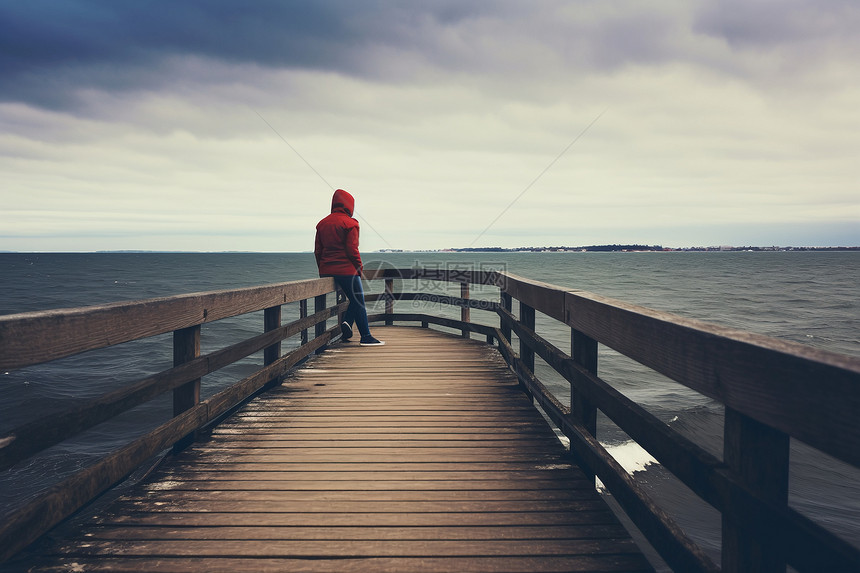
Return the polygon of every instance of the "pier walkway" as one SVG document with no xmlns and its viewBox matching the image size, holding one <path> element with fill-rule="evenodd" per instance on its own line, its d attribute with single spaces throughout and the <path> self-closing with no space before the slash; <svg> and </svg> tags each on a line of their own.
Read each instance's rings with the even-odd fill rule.
<svg viewBox="0 0 860 573">
<path fill-rule="evenodd" d="M 30 571 L 210 571 L 649 571 L 651 567 L 580 469 L 572 465 L 567 453 L 492 346 L 432 330 L 412 327 L 378 327 L 374 333 L 388 342 L 384 348 L 362 348 L 356 343 L 337 344 L 294 373 L 283 385 L 258 397 L 213 430 L 211 438 L 199 441 L 85 524 L 74 539 L 59 543 L 37 563 L 27 564 Z"/>
<path fill-rule="evenodd" d="M 369 320 L 388 345 L 374 349 L 340 341 L 339 321 L 348 306 L 330 277 L 74 308 L 0 316 L 0 371 L 34 367 L 29 376 L 51 382 L 41 365 L 71 358 L 98 370 L 100 354 L 126 343 L 149 345 L 162 369 L 172 352 L 172 367 L 152 372 L 125 371 L 105 393 L 32 414 L 26 422 L 0 432 L 0 473 L 12 482 L 52 468 L 40 454 L 143 406 L 161 410 L 166 420 L 94 460 L 0 513 L 0 568 L 4 571 L 583 571 L 646 571 L 650 566 L 594 487 L 596 475 L 648 544 L 671 570 L 686 573 L 785 573 L 787 566 L 804 573 L 860 571 L 860 546 L 795 508 L 788 487 L 796 445 L 860 469 L 860 358 L 712 324 L 494 270 L 419 268 L 365 270 L 370 311 Z M 702 501 L 720 513 L 720 555 L 707 554 L 605 447 L 598 435 L 598 415 L 613 423 Z M 661 376 L 723 406 L 722 454 L 676 429 L 618 388 L 643 387 L 651 375 Z M 637 369 L 603 373 L 597 356 L 608 349 L 638 364 Z M 173 451 L 147 478 L 132 486 L 125 477 L 142 474 L 167 450 Z M 547 375 L 570 384 L 558 396 L 542 381 Z M 209 326 L 224 320 L 222 337 Z M 834 471 L 834 483 L 851 476 Z M 567 437 L 569 453 L 555 435 Z"/>
</svg>

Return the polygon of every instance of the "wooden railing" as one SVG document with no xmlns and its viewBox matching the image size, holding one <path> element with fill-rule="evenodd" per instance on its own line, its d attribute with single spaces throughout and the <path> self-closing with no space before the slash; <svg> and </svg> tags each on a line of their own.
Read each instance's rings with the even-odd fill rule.
<svg viewBox="0 0 860 573">
<path fill-rule="evenodd" d="M 137 467 L 166 448 L 180 449 L 192 441 L 196 431 L 214 422 L 262 388 L 280 383 L 285 373 L 309 355 L 320 350 L 341 332 L 338 326 L 326 331 L 326 320 L 345 310 L 347 302 L 336 303 L 334 279 L 324 278 L 232 290 L 210 292 L 107 305 L 0 316 L 0 369 L 8 370 L 38 364 L 84 352 L 172 332 L 174 367 L 150 376 L 65 411 L 33 420 L 0 435 L 0 472 L 50 447 L 167 392 L 173 391 L 173 416 L 169 421 L 36 496 L 0 523 L 0 563 L 131 473 Z M 201 325 L 223 319 L 263 310 L 262 334 L 205 355 L 200 354 Z M 200 397 L 200 378 L 263 350 L 263 365 L 252 374 L 201 402 Z M 281 325 L 281 305 L 299 303 L 299 320 Z M 300 346 L 281 356 L 281 341 L 299 335 Z M 308 300 L 313 299 L 313 315 L 308 316 Z M 308 341 L 308 330 L 314 328 L 315 337 Z"/>
<path fill-rule="evenodd" d="M 499 272 L 387 269 L 367 273 L 367 279 L 384 281 L 383 293 L 367 295 L 368 302 L 384 300 L 384 312 L 370 315 L 374 322 L 418 322 L 456 329 L 465 337 L 477 332 L 496 344 L 526 391 L 570 441 L 571 451 L 586 471 L 599 478 L 665 560 L 677 572 L 719 570 L 604 449 L 595 436 L 598 409 L 607 416 L 701 498 L 721 512 L 723 523 L 723 571 L 784 571 L 786 562 L 802 571 L 860 571 L 860 551 L 788 506 L 789 438 L 793 437 L 853 466 L 860 466 L 860 360 L 705 323 Z M 326 321 L 346 308 L 331 296 L 335 288 L 332 279 L 315 279 L 253 288 L 185 295 L 153 300 L 0 317 L 0 369 L 19 368 L 125 342 L 173 332 L 174 367 L 49 418 L 33 421 L 0 436 L 0 472 L 82 431 L 169 391 L 174 393 L 174 418 L 39 495 L 0 524 L 0 561 L 7 558 L 167 447 L 181 448 L 202 428 L 217 420 L 259 390 L 280 382 L 289 369 L 336 338 L 339 328 L 326 329 Z M 719 459 L 682 436 L 598 377 L 597 354 L 601 343 L 725 405 L 724 460 Z M 222 319 L 263 310 L 262 334 L 210 354 L 200 356 L 200 325 Z M 263 350 L 263 365 L 251 375 L 206 400 L 199 401 L 200 377 Z M 571 404 L 562 404 L 534 374 L 536 354 L 571 384 Z M 570 353 L 561 350 L 535 332 L 538 312 L 571 329 Z M 397 301 L 424 301 L 460 307 L 459 319 L 421 312 L 397 312 Z M 471 309 L 497 314 L 497 327 L 472 322 Z M 298 302 L 300 319 L 281 325 L 281 307 Z M 472 298 L 470 284 L 492 287 L 495 300 Z M 282 356 L 280 341 L 300 335 L 300 347 Z M 421 287 L 430 284 L 459 286 L 459 296 Z M 417 286 L 410 291 L 395 292 L 396 283 L 411 280 Z M 511 344 L 513 333 L 520 343 L 516 351 Z M 308 302 L 313 299 L 313 314 L 308 317 Z"/>
<path fill-rule="evenodd" d="M 371 318 L 386 321 L 419 321 L 486 335 L 489 341 L 498 340 L 499 349 L 531 397 L 570 440 L 571 451 L 587 471 L 599 478 L 662 557 L 676 571 L 720 571 L 600 444 L 595 436 L 599 409 L 701 498 L 722 514 L 722 571 L 786 571 L 786 562 L 800 571 L 860 571 L 860 550 L 788 506 L 789 441 L 792 437 L 855 467 L 860 465 L 860 359 L 693 320 L 580 291 L 574 291 L 504 273 L 389 268 L 368 278 L 386 280 L 388 292 L 396 281 L 439 281 L 461 285 L 461 297 L 410 292 L 387 294 L 386 312 Z M 721 460 L 681 435 L 598 377 L 598 348 L 602 344 L 724 405 L 724 456 Z M 462 307 L 461 320 L 395 312 L 393 301 L 419 299 Z M 562 404 L 534 375 L 536 354 L 571 384 L 571 404 Z M 570 353 L 560 350 L 535 331 L 536 311 L 570 328 Z M 499 303 L 475 300 L 469 296 L 469 284 L 498 286 Z M 488 310 L 499 314 L 499 328 L 469 323 L 469 309 Z M 511 346 L 511 332 L 519 339 L 519 353 Z M 519 317 L 513 314 L 513 300 L 517 300 Z"/>
</svg>

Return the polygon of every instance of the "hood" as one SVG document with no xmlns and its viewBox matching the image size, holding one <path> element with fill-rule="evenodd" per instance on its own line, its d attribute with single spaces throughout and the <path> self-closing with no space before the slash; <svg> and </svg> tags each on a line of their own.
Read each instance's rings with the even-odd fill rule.
<svg viewBox="0 0 860 573">
<path fill-rule="evenodd" d="M 347 215 L 352 216 L 354 209 L 354 205 L 355 201 L 352 195 L 344 190 L 338 189 L 333 193 L 331 212 L 338 210 L 346 213 Z"/>
</svg>

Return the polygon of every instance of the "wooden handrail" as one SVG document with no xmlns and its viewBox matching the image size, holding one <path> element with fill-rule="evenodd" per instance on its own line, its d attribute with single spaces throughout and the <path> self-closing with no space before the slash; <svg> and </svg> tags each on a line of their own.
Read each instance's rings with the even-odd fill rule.
<svg viewBox="0 0 860 573">
<path fill-rule="evenodd" d="M 0 369 L 13 369 L 45 362 L 91 350 L 170 332 L 329 293 L 335 290 L 333 278 L 320 278 L 255 287 L 205 292 L 128 302 L 0 316 Z"/>
<path fill-rule="evenodd" d="M 190 433 L 221 417 L 225 413 L 266 385 L 271 379 L 282 375 L 304 358 L 330 341 L 340 329 L 335 327 L 234 385 L 199 403 L 148 433 L 48 489 L 11 514 L 0 526 L 0 564 L 48 530 L 118 482 L 157 453 L 174 444 Z"/>
<path fill-rule="evenodd" d="M 152 375 L 67 410 L 24 424 L 0 435 L 0 470 L 7 469 L 53 445 L 169 391 L 174 390 L 174 417 L 151 432 L 42 492 L 9 515 L 0 526 L 0 563 L 134 470 L 139 465 L 168 446 L 184 447 L 202 427 L 215 421 L 262 388 L 280 382 L 286 372 L 310 354 L 323 348 L 339 331 L 339 326 L 326 331 L 326 320 L 346 310 L 347 302 L 326 306 L 327 295 L 336 289 L 331 277 L 232 290 L 217 291 L 89 307 L 0 316 L 0 366 L 9 369 L 38 364 L 86 351 L 170 332 L 174 333 L 174 368 Z M 199 357 L 200 324 L 257 311 L 264 311 L 263 333 L 223 349 Z M 252 374 L 201 403 L 199 395 L 199 380 L 206 375 L 262 350 L 265 364 Z M 299 302 L 304 315 L 310 298 L 315 300 L 315 314 L 281 326 L 280 311 L 282 304 Z M 314 326 L 316 337 L 281 357 L 280 341 L 305 332 Z"/>
<path fill-rule="evenodd" d="M 856 415 L 860 408 L 860 359 L 792 342 L 690 319 L 582 291 L 576 291 L 502 272 L 407 269 L 384 269 L 369 277 L 435 280 L 499 286 L 501 292 L 670 378 L 816 448 L 856 466 L 860 466 L 860 422 Z M 432 295 L 431 301 L 480 308 L 475 301 Z M 421 293 L 403 293 L 395 296 L 403 300 L 420 299 Z"/>
<path fill-rule="evenodd" d="M 521 301 L 585 334 L 597 341 L 686 386 L 718 401 L 760 422 L 801 440 L 822 451 L 856 466 L 860 464 L 860 423 L 856 415 L 860 408 L 860 359 L 743 331 L 710 324 L 580 291 L 566 291 L 509 277 L 508 284 L 513 286 L 514 298 L 524 297 Z"/>
<path fill-rule="evenodd" d="M 860 569 L 860 550 L 787 506 L 788 440 L 791 436 L 856 467 L 860 461 L 860 359 L 690 319 L 501 272 L 406 269 L 387 269 L 370 278 L 439 280 L 451 283 L 492 285 L 500 288 L 500 302 L 492 309 L 500 315 L 500 327 L 490 336 L 499 340 L 499 350 L 535 401 L 571 440 L 571 448 L 605 484 L 670 565 L 681 570 L 714 571 L 714 564 L 689 542 L 671 520 L 660 513 L 595 439 L 595 413 L 599 408 L 698 495 L 723 513 L 723 570 L 784 571 L 786 562 L 803 571 Z M 726 458 L 723 462 L 680 435 L 597 377 L 597 344 L 603 344 L 688 387 L 726 405 Z M 532 353 L 536 353 L 571 383 L 572 407 L 562 407 L 533 374 Z M 535 334 L 535 310 L 572 328 L 570 356 Z M 468 322 L 451 319 L 431 320 L 420 314 L 399 314 L 390 309 L 377 319 L 415 321 L 460 329 Z M 433 302 L 475 309 L 472 299 L 435 295 Z M 516 332 L 521 344 L 519 355 L 510 345 L 511 332 Z M 394 295 L 401 300 L 421 300 L 422 293 Z M 511 312 L 513 298 L 518 300 L 521 316 L 517 319 Z"/>
<path fill-rule="evenodd" d="M 723 462 L 678 433 L 607 383 L 582 367 L 554 346 L 520 323 L 508 312 L 499 310 L 504 322 L 511 325 L 519 338 L 527 341 L 548 364 L 574 384 L 577 392 L 583 394 L 626 433 L 701 498 L 720 511 L 733 514 L 736 519 L 756 524 L 759 529 L 779 532 L 784 539 L 798 539 L 789 546 L 795 563 L 807 563 L 810 571 L 828 565 L 838 571 L 839 555 L 848 560 L 849 556 L 857 553 L 847 544 L 831 538 L 826 531 L 795 511 L 785 506 L 771 503 L 758 497 L 746 489 Z M 558 419 L 564 412 L 556 416 L 549 415 L 565 433 L 566 420 Z M 548 404 L 536 395 L 536 399 L 548 413 L 554 411 L 552 404 Z M 601 475 L 606 478 L 605 484 L 612 476 Z M 523 376 L 533 376 L 527 370 Z M 681 569 L 688 570 L 688 565 Z"/>
<path fill-rule="evenodd" d="M 212 373 L 226 366 L 251 355 L 335 315 L 339 307 L 334 307 L 225 348 L 199 357 L 83 403 L 72 409 L 50 414 L 5 432 L 0 438 L 5 444 L 0 450 L 0 470 L 6 469 L 48 447 L 62 441 L 190 381 Z"/>
</svg>

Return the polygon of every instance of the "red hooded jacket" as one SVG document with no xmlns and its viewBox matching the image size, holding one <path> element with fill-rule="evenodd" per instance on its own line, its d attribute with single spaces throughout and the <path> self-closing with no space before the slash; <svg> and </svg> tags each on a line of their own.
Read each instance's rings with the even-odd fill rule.
<svg viewBox="0 0 860 573">
<path fill-rule="evenodd" d="M 320 276 L 345 275 L 361 275 L 362 264 L 359 251 L 359 224 L 357 220 L 351 217 L 354 209 L 354 198 L 346 191 L 339 189 L 334 192 L 332 200 L 331 214 L 320 221 L 316 227 L 315 247 L 314 251 Z"/>
</svg>

